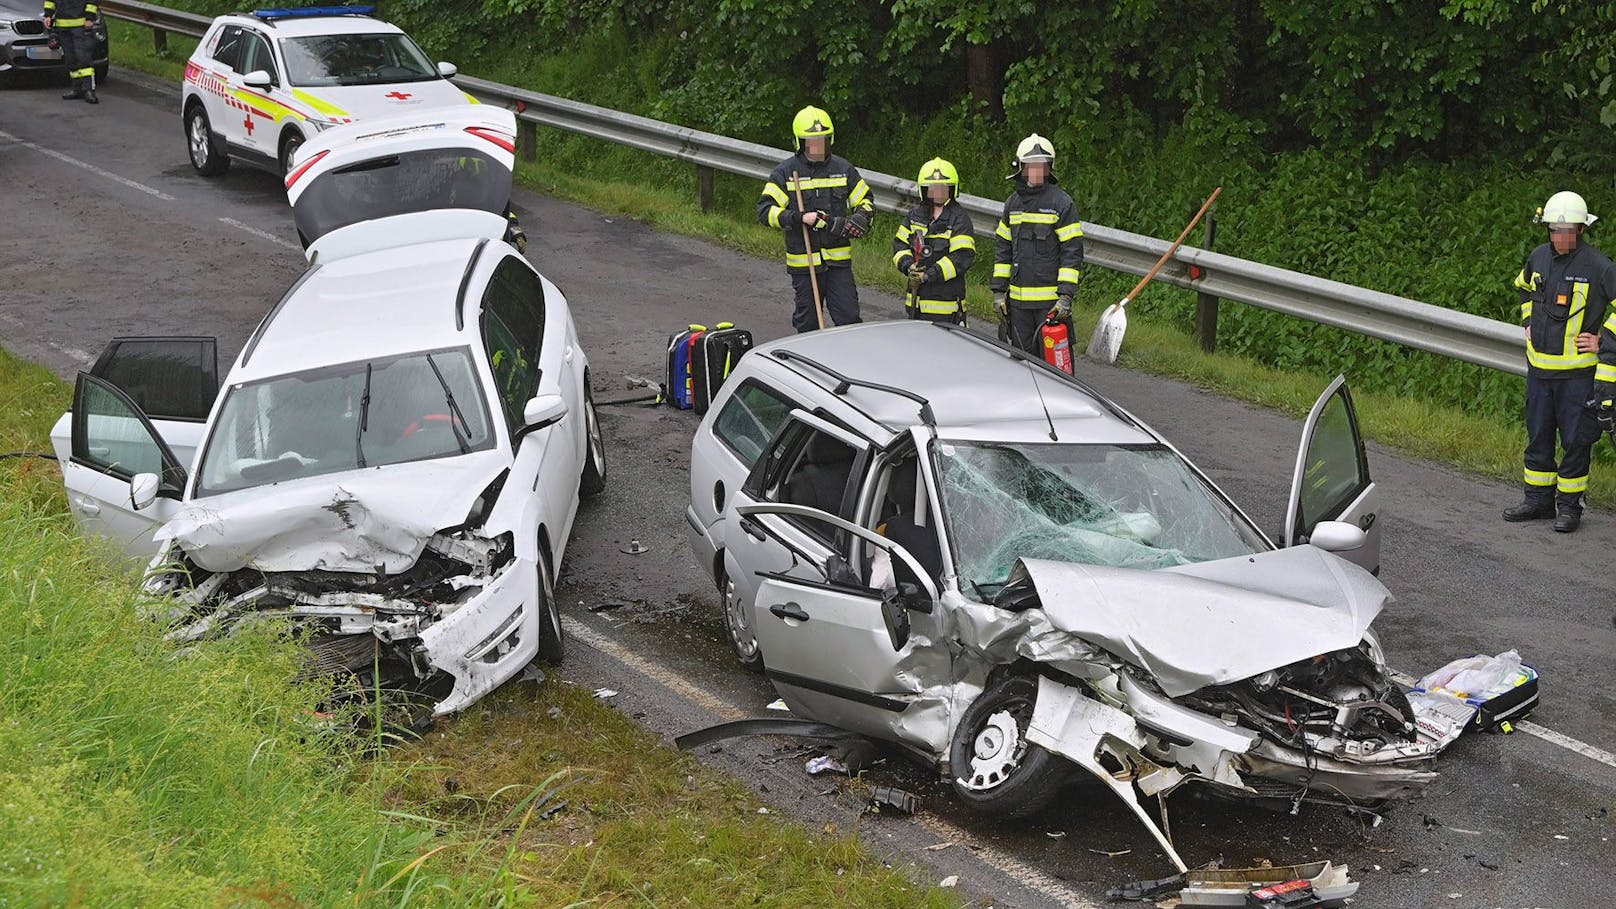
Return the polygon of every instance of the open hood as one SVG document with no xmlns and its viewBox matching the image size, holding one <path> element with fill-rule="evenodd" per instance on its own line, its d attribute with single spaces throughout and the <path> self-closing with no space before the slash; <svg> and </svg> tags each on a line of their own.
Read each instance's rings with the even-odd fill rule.
<svg viewBox="0 0 1616 909">
<path fill-rule="evenodd" d="M 1110 568 L 1043 560 L 1021 560 L 1011 574 L 1010 585 L 1032 581 L 1049 624 L 1150 672 L 1168 697 L 1180 697 L 1207 686 L 1236 682 L 1320 654 L 1355 647 L 1392 596 L 1376 578 L 1358 566 L 1319 549 L 1303 546 L 1158 570 Z"/>
<path fill-rule="evenodd" d="M 191 501 L 154 535 L 160 544 L 173 539 L 198 566 L 216 573 L 248 568 L 269 572 L 324 570 L 328 571 L 395 574 L 411 568 L 429 539 L 440 530 L 463 523 L 477 498 L 502 468 L 498 456 L 487 451 L 453 458 L 387 465 L 385 469 L 364 469 L 242 490 Z"/>
<path fill-rule="evenodd" d="M 516 135 L 515 117 L 509 110 L 479 105 L 365 121 L 328 129 L 301 146 L 286 179 L 287 195 L 309 259 L 323 262 L 377 249 L 435 240 L 502 237 L 512 188 Z"/>
</svg>

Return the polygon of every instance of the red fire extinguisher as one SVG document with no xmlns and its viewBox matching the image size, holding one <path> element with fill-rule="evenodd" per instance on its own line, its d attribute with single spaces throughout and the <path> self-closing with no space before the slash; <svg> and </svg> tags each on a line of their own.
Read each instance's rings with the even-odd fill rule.
<svg viewBox="0 0 1616 909">
<path fill-rule="evenodd" d="M 1044 360 L 1069 375 L 1074 373 L 1071 345 L 1071 334 L 1069 326 L 1052 315 L 1047 318 L 1040 331 Z"/>
</svg>

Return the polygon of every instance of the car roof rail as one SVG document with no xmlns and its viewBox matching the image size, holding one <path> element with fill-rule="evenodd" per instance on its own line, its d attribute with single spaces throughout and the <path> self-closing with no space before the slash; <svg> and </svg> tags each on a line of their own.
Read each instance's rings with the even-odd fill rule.
<svg viewBox="0 0 1616 909">
<path fill-rule="evenodd" d="M 967 327 L 948 322 L 932 322 L 937 328 L 961 335 L 970 340 L 1031 365 L 1040 366 L 1053 377 L 1076 388 L 1092 398 L 1109 412 L 1130 425 L 1140 427 L 1138 421 L 1095 389 L 1073 375 L 1055 367 L 1041 358 L 972 330 Z"/>
<path fill-rule="evenodd" d="M 376 5 L 349 5 L 347 6 L 329 6 L 286 8 L 264 8 L 252 10 L 248 15 L 270 26 L 276 25 L 278 20 L 344 16 L 373 16 L 377 10 Z"/>
<path fill-rule="evenodd" d="M 856 386 L 889 393 L 911 400 L 920 406 L 920 418 L 925 425 L 935 430 L 936 425 L 935 416 L 929 400 L 922 396 L 904 389 L 847 376 L 821 363 L 790 350 L 776 350 L 771 352 L 774 357 L 782 361 L 797 361 L 836 380 L 838 384 L 832 391 L 838 396 L 845 396 L 851 387 Z"/>
<path fill-rule="evenodd" d="M 324 266 L 316 263 L 311 265 L 286 292 L 255 329 L 247 341 L 241 354 L 241 365 L 245 367 L 271 323 L 304 283 Z"/>
<path fill-rule="evenodd" d="M 456 331 L 464 330 L 464 303 L 472 275 L 485 249 L 489 243 L 489 239 L 485 237 L 479 241 L 467 263 L 461 279 L 457 293 L 455 319 Z"/>
</svg>

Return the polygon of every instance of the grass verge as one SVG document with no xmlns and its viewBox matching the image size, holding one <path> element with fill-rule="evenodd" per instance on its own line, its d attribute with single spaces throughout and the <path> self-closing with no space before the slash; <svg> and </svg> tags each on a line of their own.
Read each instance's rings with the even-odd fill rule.
<svg viewBox="0 0 1616 909">
<path fill-rule="evenodd" d="M 225 641 L 178 649 L 162 640 L 163 625 L 143 617 L 133 578 L 82 540 L 66 510 L 58 467 L 42 458 L 0 459 L 0 665 L 0 907 L 71 906 L 216 907 L 555 907 L 852 905 L 894 907 L 955 905 L 948 891 L 920 888 L 874 859 L 851 837 L 812 831 L 769 813 L 742 784 L 666 747 L 621 715 L 563 681 L 514 684 L 417 742 L 373 752 L 316 711 L 325 692 L 317 683 L 296 683 L 300 648 L 273 627 L 260 627 Z M 0 351 L 0 451 L 47 451 L 49 427 L 68 405 L 70 388 L 45 370 Z"/>
</svg>

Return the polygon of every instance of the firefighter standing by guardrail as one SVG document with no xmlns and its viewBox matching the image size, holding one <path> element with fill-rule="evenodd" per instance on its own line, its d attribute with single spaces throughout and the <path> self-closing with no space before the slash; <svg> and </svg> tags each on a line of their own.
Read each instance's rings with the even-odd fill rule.
<svg viewBox="0 0 1616 909">
<path fill-rule="evenodd" d="M 893 262 L 907 277 L 906 312 L 911 319 L 965 323 L 965 275 L 975 259 L 974 225 L 969 215 L 957 202 L 959 182 L 957 169 L 947 160 L 935 158 L 922 165 L 917 180 L 924 199 L 909 212 L 895 233 Z"/>
<path fill-rule="evenodd" d="M 66 100 L 83 100 L 92 104 L 98 104 L 94 78 L 94 61 L 97 41 L 93 30 L 99 15 L 98 4 L 81 0 L 44 0 L 42 14 L 46 27 L 53 30 L 53 38 L 60 44 L 73 86 L 72 91 L 62 96 Z"/>
<path fill-rule="evenodd" d="M 1072 298 L 1080 282 L 1083 259 L 1083 233 L 1073 200 L 1059 185 L 1053 172 L 1054 148 L 1050 141 L 1034 132 L 1019 144 L 1015 159 L 1017 190 L 1007 199 L 996 232 L 995 263 L 990 285 L 1001 320 L 1001 335 L 1022 350 L 1041 358 L 1040 328 L 1048 317 L 1069 322 Z"/>
<path fill-rule="evenodd" d="M 1606 255 L 1583 240 L 1583 231 L 1598 219 L 1587 211 L 1585 200 L 1573 191 L 1553 194 L 1536 217 L 1547 227 L 1549 241 L 1532 250 L 1513 284 L 1520 291 L 1520 312 L 1527 340 L 1528 369 L 1525 413 L 1528 437 L 1524 460 L 1525 500 L 1502 514 L 1506 521 L 1517 522 L 1553 518 L 1556 532 L 1570 533 L 1580 526 L 1593 446 L 1600 432 L 1597 408 L 1593 408 L 1596 377 L 1607 392 L 1616 380 L 1616 336 L 1609 354 L 1602 354 L 1599 331 L 1615 327 L 1612 303 L 1616 298 L 1616 267 Z M 1556 463 L 1556 435 L 1564 453 Z"/>
<path fill-rule="evenodd" d="M 874 205 L 868 184 L 848 161 L 829 152 L 834 139 L 834 125 L 828 113 L 810 105 L 797 113 L 792 124 L 797 153 L 776 166 L 763 188 L 756 210 L 760 223 L 783 231 L 787 265 L 793 284 L 796 302 L 791 322 L 798 333 L 821 327 L 819 294 L 823 296 L 824 313 L 836 326 L 860 322 L 858 294 L 853 276 L 851 240 L 867 233 L 873 222 Z"/>
</svg>

